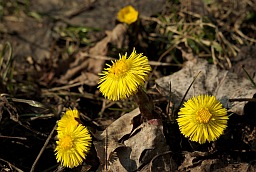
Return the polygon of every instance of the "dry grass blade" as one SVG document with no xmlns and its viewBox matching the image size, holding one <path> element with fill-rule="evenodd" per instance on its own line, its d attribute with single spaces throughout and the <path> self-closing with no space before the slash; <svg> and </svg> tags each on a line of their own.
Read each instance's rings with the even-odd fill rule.
<svg viewBox="0 0 256 172">
<path fill-rule="evenodd" d="M 178 110 L 181 108 L 182 104 L 184 101 L 188 92 L 192 86 L 194 82 L 195 82 L 197 77 L 198 77 L 201 72 L 201 70 L 194 78 L 193 80 L 186 91 L 180 103 L 180 104 L 177 109 Z"/>
<path fill-rule="evenodd" d="M 256 83 L 254 82 L 252 78 L 249 74 L 244 67 L 243 65 L 242 68 L 246 74 L 253 85 L 255 87 L 256 87 Z"/>
<path fill-rule="evenodd" d="M 0 54 L 0 70 L 2 74 L 1 75 L 3 81 L 6 81 L 7 78 L 6 78 L 9 72 L 10 72 L 10 68 L 13 60 L 13 58 L 12 54 L 13 50 L 11 45 L 8 41 L 4 46 L 4 47 L 1 53 Z M 4 59 L 5 55 L 7 56 L 6 58 L 7 60 L 6 59 L 6 64 L 4 64 Z"/>
<path fill-rule="evenodd" d="M 15 139 L 26 140 L 28 139 L 24 137 L 20 137 L 6 136 L 0 135 L 0 138 L 2 138 Z"/>
<path fill-rule="evenodd" d="M 32 100 L 20 99 L 16 98 L 12 98 L 10 99 L 14 102 L 19 102 L 29 104 L 31 106 L 41 108 L 47 108 L 45 104 L 44 106 L 42 103 Z"/>
</svg>

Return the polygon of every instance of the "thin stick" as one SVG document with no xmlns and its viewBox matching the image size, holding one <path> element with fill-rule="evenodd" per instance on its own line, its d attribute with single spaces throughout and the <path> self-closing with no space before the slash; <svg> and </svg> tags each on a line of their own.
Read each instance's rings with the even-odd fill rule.
<svg viewBox="0 0 256 172">
<path fill-rule="evenodd" d="M 106 128 L 106 132 L 105 141 L 105 170 L 108 171 L 108 158 L 107 154 L 108 150 L 107 151 L 108 147 L 108 128 Z"/>
<path fill-rule="evenodd" d="M 24 171 L 15 166 L 9 162 L 1 158 L 0 157 L 0 161 L 2 161 L 8 164 L 10 168 L 12 168 L 16 170 L 18 172 L 24 172 Z"/>
<path fill-rule="evenodd" d="M 42 154 L 49 142 L 52 137 L 53 134 L 57 126 L 57 123 L 56 123 L 48 137 L 39 153 L 31 168 L 30 172 L 34 172 L 35 167 L 38 161 Z"/>
<path fill-rule="evenodd" d="M 27 140 L 27 138 L 23 137 L 18 137 L 10 136 L 6 136 L 0 135 L 0 138 L 3 138 L 14 139 Z"/>
<path fill-rule="evenodd" d="M 236 101 L 241 102 L 245 101 L 252 102 L 256 102 L 256 99 L 254 98 L 232 98 L 234 99 L 229 99 L 230 102 L 235 102 Z"/>
</svg>

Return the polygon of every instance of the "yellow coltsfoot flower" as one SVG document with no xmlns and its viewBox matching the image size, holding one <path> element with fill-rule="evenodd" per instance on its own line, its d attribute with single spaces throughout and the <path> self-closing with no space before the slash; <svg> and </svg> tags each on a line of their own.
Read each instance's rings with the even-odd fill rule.
<svg viewBox="0 0 256 172">
<path fill-rule="evenodd" d="M 87 128 L 80 124 L 76 125 L 70 125 L 66 127 L 63 131 L 57 131 L 62 133 L 61 134 L 60 136 L 58 133 L 58 139 L 60 139 L 56 142 L 57 144 L 55 151 L 57 162 L 60 162 L 62 166 L 70 168 L 77 167 L 77 166 L 82 164 L 82 163 L 90 149 L 91 145 L 92 138 Z"/>
<path fill-rule="evenodd" d="M 118 21 L 129 24 L 135 23 L 133 22 L 137 21 L 138 17 L 138 13 L 139 15 L 138 11 L 137 11 L 130 5 L 128 6 L 127 6 L 123 8 L 118 12 L 117 17 Z"/>
<path fill-rule="evenodd" d="M 139 86 L 143 85 L 148 76 L 148 75 L 151 70 L 147 57 L 142 54 L 143 53 L 137 54 L 135 50 L 136 49 L 134 49 L 131 55 L 127 58 L 127 53 L 124 55 L 118 55 L 120 56 L 119 60 L 112 61 L 112 65 L 107 64 L 108 68 L 105 68 L 103 72 L 100 74 L 101 76 L 98 87 L 100 91 L 107 98 L 114 101 L 117 100 L 126 98 L 136 93 L 139 87 Z"/>
<path fill-rule="evenodd" d="M 62 132 L 66 129 L 64 128 L 69 128 L 69 126 L 76 126 L 80 123 L 78 122 L 79 118 L 79 113 L 77 109 L 68 109 L 58 122 L 57 130 L 58 132 L 58 136 L 62 134 Z"/>
<path fill-rule="evenodd" d="M 79 114 L 78 110 L 74 109 L 75 110 L 69 109 L 68 109 L 64 115 L 61 118 L 58 123 L 57 130 L 58 136 L 57 134 L 58 139 L 57 144 L 55 151 L 57 162 L 60 162 L 62 166 L 72 168 L 77 166 L 81 164 L 85 158 L 90 149 L 92 139 L 88 129 L 81 124 L 79 122 Z"/>
<path fill-rule="evenodd" d="M 180 109 L 178 113 L 178 117 L 177 121 L 181 132 L 184 136 L 189 138 L 191 141 L 195 141 L 201 144 L 205 143 L 207 141 L 215 141 L 224 131 L 227 126 L 228 117 L 227 114 L 227 109 L 223 108 L 221 103 L 217 100 L 215 96 L 203 95 L 199 95 L 198 97 L 194 97 L 190 99 L 184 103 L 184 107 Z"/>
</svg>

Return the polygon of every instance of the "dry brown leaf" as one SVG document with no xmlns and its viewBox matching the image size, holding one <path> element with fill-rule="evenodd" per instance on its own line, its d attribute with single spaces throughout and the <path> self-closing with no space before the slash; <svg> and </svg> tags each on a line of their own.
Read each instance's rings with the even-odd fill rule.
<svg viewBox="0 0 256 172">
<path fill-rule="evenodd" d="M 151 168 L 150 166 L 150 162 L 155 156 L 163 153 L 168 151 L 170 149 L 169 148 L 166 143 L 165 137 L 163 133 L 163 126 L 160 121 L 156 122 L 154 118 L 154 122 L 149 121 L 147 122 L 142 123 L 133 133 L 131 137 L 125 141 L 124 142 L 125 145 L 131 148 L 130 159 L 136 163 L 129 167 L 133 170 L 135 170 L 144 166 L 148 166 L 147 167 L 147 169 Z M 170 158 L 167 159 L 163 159 L 159 161 L 158 160 L 158 164 L 154 164 L 155 166 L 151 169 L 155 169 L 157 166 L 159 171 L 161 171 L 166 168 L 170 169 Z M 145 170 L 146 168 L 144 168 L 144 172 Z M 125 164 L 125 162 L 122 163 Z"/>
<path fill-rule="evenodd" d="M 161 171 L 170 171 L 170 169 L 174 169 L 176 166 L 173 161 L 171 161 L 169 154 L 165 154 L 163 153 L 168 152 L 169 148 L 166 143 L 165 137 L 163 133 L 163 127 L 161 123 L 155 121 L 151 123 L 149 121 L 143 123 L 132 132 L 129 138 L 124 141 L 123 145 L 118 147 L 110 152 L 108 152 L 109 156 L 108 162 L 110 162 L 107 170 L 114 171 L 118 170 L 125 171 L 132 171 L 136 170 L 141 171 L 150 171 L 150 168 L 153 172 L 157 169 Z M 160 155 L 158 159 L 156 159 L 153 164 L 151 161 L 158 155 Z M 112 144 L 116 147 L 116 143 L 111 142 L 110 146 L 112 147 Z M 111 155 L 115 155 L 112 158 Z"/>
<path fill-rule="evenodd" d="M 156 82 L 164 91 L 164 96 L 169 96 L 169 86 L 171 81 L 171 92 L 172 101 L 177 108 L 181 101 L 186 91 L 196 75 L 201 72 L 197 78 L 195 82 L 191 88 L 188 92 L 186 99 L 196 96 L 200 94 L 206 94 L 215 95 L 223 104 L 223 105 L 229 109 L 229 111 L 237 114 L 242 115 L 244 106 L 247 102 L 243 101 L 236 101 L 231 103 L 227 100 L 237 98 L 253 98 L 253 96 L 256 92 L 256 88 L 254 88 L 252 84 L 248 79 L 244 78 L 240 78 L 235 74 L 225 70 L 220 70 L 214 65 L 208 64 L 207 60 L 201 59 L 196 59 L 193 61 L 188 61 L 183 69 L 169 76 L 157 79 Z"/>
<path fill-rule="evenodd" d="M 167 151 L 167 152 L 162 153 L 155 156 L 150 162 L 150 163 L 145 165 L 140 171 L 141 172 L 150 172 L 161 171 L 165 172 L 176 171 L 177 169 L 177 165 L 175 161 L 170 156 L 172 152 L 171 151 Z"/>
<path fill-rule="evenodd" d="M 256 170 L 256 166 L 254 164 L 248 163 L 232 163 L 234 164 L 229 164 L 225 167 L 217 169 L 214 169 L 214 172 L 228 172 L 232 171 L 241 172 L 245 171 L 248 172 L 255 172 Z"/>
<path fill-rule="evenodd" d="M 203 157 L 204 157 L 210 154 L 206 152 L 193 151 L 195 152 L 183 152 L 183 153 L 185 157 L 184 161 L 183 162 L 179 167 L 178 170 L 183 171 L 190 169 L 190 168 L 195 166 L 199 164 L 199 166 L 202 158 Z"/>
<path fill-rule="evenodd" d="M 133 126 L 133 121 L 135 117 L 139 116 L 140 113 L 139 108 L 136 108 L 136 109 L 132 111 L 129 113 L 127 113 L 119 118 L 115 121 L 109 126 L 104 131 L 101 136 L 104 137 L 107 135 L 109 140 L 115 140 L 118 142 L 126 135 L 130 134 L 132 132 Z"/>
<path fill-rule="evenodd" d="M 106 160 L 104 159 L 104 155 L 98 155 L 101 161 L 102 166 L 106 166 L 105 161 L 107 162 L 107 171 L 132 171 L 140 169 L 143 171 L 151 169 L 154 171 L 154 169 L 174 169 L 169 166 L 175 166 L 173 161 L 171 164 L 171 159 L 169 154 L 165 154 L 169 149 L 166 143 L 165 137 L 163 133 L 163 126 L 160 120 L 154 119 L 148 121 L 143 123 L 134 129 L 137 124 L 135 124 L 136 118 L 140 119 L 140 112 L 138 108 L 133 111 L 122 116 L 114 122 L 100 135 L 100 139 L 107 142 L 107 152 L 101 150 L 105 148 L 97 143 L 96 146 L 97 153 L 105 153 Z M 155 156 L 160 155 L 159 158 Z M 154 162 L 151 160 L 155 158 Z"/>
<path fill-rule="evenodd" d="M 184 152 L 185 154 L 185 158 L 182 164 L 179 166 L 178 171 L 187 171 L 191 172 L 206 171 L 222 172 L 237 171 L 255 171 L 256 167 L 254 165 L 247 163 L 240 163 L 234 164 L 230 163 L 226 164 L 220 159 L 210 159 L 206 156 L 209 156 L 210 154 L 206 152 L 203 152 L 195 151 L 193 152 Z"/>
<path fill-rule="evenodd" d="M 133 119 L 138 116 L 139 116 L 140 110 L 139 112 L 139 108 L 138 108 L 122 116 L 115 121 L 102 132 L 98 137 L 101 141 L 102 142 L 95 143 L 95 145 L 97 153 L 102 165 L 104 165 L 106 161 L 109 161 L 111 156 L 115 150 L 119 147 L 123 147 L 124 145 L 119 143 L 119 142 L 125 135 L 129 135 L 132 131 L 133 127 Z M 107 146 L 107 151 L 103 150 L 105 149 L 105 143 Z M 106 156 L 107 160 L 105 158 Z"/>
<path fill-rule="evenodd" d="M 135 135 L 134 135 L 124 142 L 125 145 L 132 148 L 132 151 L 130 156 L 136 163 L 137 167 L 141 166 L 142 164 L 147 163 L 156 155 L 160 153 L 162 153 L 168 150 L 168 147 L 165 142 L 165 138 L 163 132 L 163 126 L 161 125 L 154 125 L 148 123 L 148 122 L 144 122 L 138 129 L 140 131 L 134 131 Z"/>
<path fill-rule="evenodd" d="M 107 36 L 99 42 L 93 47 L 89 50 L 89 54 L 92 55 L 106 55 L 108 51 L 108 44 L 111 43 L 119 48 L 121 48 L 123 45 L 124 40 L 127 30 L 127 29 L 126 25 L 122 24 L 119 24 L 115 26 L 115 27 L 112 31 L 108 31 L 106 32 Z M 98 73 L 102 71 L 103 64 L 105 63 L 105 60 L 101 60 L 92 58 L 89 58 L 90 62 L 88 68 L 88 69 L 93 71 L 94 73 Z"/>
</svg>

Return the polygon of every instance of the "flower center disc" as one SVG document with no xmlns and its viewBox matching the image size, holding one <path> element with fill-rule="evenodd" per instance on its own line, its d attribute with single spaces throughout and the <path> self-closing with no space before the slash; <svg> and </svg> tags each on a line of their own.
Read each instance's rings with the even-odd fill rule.
<svg viewBox="0 0 256 172">
<path fill-rule="evenodd" d="M 60 143 L 60 147 L 62 147 L 62 148 L 67 150 L 71 148 L 72 148 L 73 144 L 73 141 L 71 137 L 69 136 L 65 136 L 65 137 L 61 139 Z"/>
<path fill-rule="evenodd" d="M 196 117 L 197 115 L 196 119 L 201 123 L 208 123 L 212 116 L 213 115 L 209 112 L 208 108 L 203 108 L 197 112 Z"/>
<path fill-rule="evenodd" d="M 111 71 L 116 77 L 120 77 L 124 75 L 129 69 L 129 65 L 128 65 L 127 61 L 119 60 L 121 61 L 116 61 L 118 62 L 114 63 L 111 69 Z"/>
</svg>

